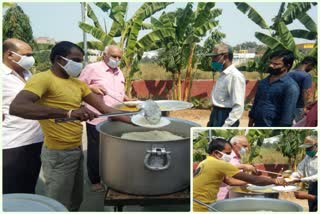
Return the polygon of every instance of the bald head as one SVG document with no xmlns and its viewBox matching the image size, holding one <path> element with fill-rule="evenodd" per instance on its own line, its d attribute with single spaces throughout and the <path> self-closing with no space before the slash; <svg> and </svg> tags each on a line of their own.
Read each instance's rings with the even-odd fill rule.
<svg viewBox="0 0 320 214">
<path fill-rule="evenodd" d="M 230 142 L 232 145 L 233 150 L 238 157 L 240 158 L 241 156 L 240 152 L 241 148 L 246 149 L 246 151 L 248 151 L 250 147 L 250 145 L 247 138 L 245 136 L 239 135 L 237 136 L 233 136 L 235 137 L 231 138 Z"/>
<path fill-rule="evenodd" d="M 9 51 L 14 51 L 16 52 L 20 50 L 18 49 L 30 49 L 32 50 L 31 46 L 25 42 L 21 40 L 13 38 L 8 38 L 10 39 L 5 40 L 3 44 L 3 54 L 4 54 Z"/>
<path fill-rule="evenodd" d="M 30 45 L 23 41 L 18 39 L 12 38 L 5 40 L 3 44 L 3 63 L 10 68 L 19 73 L 25 70 L 25 69 L 19 66 L 16 62 L 18 62 L 21 58 L 21 56 L 32 56 L 32 49 Z"/>
<path fill-rule="evenodd" d="M 120 48 L 118 46 L 114 45 L 110 45 L 105 47 L 103 59 L 106 64 L 110 67 L 114 69 L 116 69 L 118 66 L 122 57 L 122 52 Z"/>
</svg>

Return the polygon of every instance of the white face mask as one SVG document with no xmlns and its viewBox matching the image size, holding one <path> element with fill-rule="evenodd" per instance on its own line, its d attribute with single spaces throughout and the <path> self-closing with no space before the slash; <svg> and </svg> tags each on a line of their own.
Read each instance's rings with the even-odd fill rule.
<svg viewBox="0 0 320 214">
<path fill-rule="evenodd" d="M 225 161 L 226 162 L 230 162 L 231 160 L 231 155 L 226 154 L 222 152 L 218 151 L 221 155 L 222 153 L 222 157 L 219 159 Z"/>
<path fill-rule="evenodd" d="M 63 59 L 67 61 L 67 64 L 64 66 L 63 66 L 59 63 L 58 63 L 66 72 L 69 76 L 74 77 L 78 77 L 80 74 L 83 68 L 83 67 L 82 63 L 79 63 L 61 56 Z"/>
<path fill-rule="evenodd" d="M 112 68 L 114 68 L 114 69 L 118 67 L 120 63 L 120 60 L 117 60 L 111 57 L 109 57 L 109 60 L 107 64 L 109 66 Z"/>
<path fill-rule="evenodd" d="M 248 150 L 243 147 L 242 146 L 239 152 L 240 156 L 245 155 L 247 151 Z"/>
<path fill-rule="evenodd" d="M 33 65 L 35 62 L 35 60 L 33 56 L 29 56 L 21 55 L 17 53 L 13 52 L 15 51 L 10 51 L 13 53 L 21 57 L 19 61 L 17 62 L 13 60 L 12 61 L 19 65 L 21 67 L 25 69 L 26 70 L 30 70 L 30 69 Z"/>
</svg>

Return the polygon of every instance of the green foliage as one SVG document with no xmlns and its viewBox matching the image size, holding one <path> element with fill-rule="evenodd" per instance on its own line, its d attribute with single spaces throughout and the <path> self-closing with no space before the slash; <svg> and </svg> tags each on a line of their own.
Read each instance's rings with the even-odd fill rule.
<svg viewBox="0 0 320 214">
<path fill-rule="evenodd" d="M 265 45 L 259 45 L 255 42 L 244 42 L 242 43 L 237 45 L 233 47 L 233 50 L 237 52 L 239 52 L 241 50 L 246 50 L 251 48 L 256 50 L 254 51 L 257 52 L 265 51 L 266 47 Z"/>
<path fill-rule="evenodd" d="M 190 101 L 193 105 L 195 108 L 200 109 L 209 109 L 211 105 L 210 100 L 206 98 L 191 97 Z"/>
<path fill-rule="evenodd" d="M 29 18 L 23 11 L 20 6 L 16 5 L 14 6 L 9 8 L 6 12 L 3 18 L 3 41 L 9 38 L 16 38 L 21 40 L 32 45 L 33 43 L 33 34 Z"/>
</svg>

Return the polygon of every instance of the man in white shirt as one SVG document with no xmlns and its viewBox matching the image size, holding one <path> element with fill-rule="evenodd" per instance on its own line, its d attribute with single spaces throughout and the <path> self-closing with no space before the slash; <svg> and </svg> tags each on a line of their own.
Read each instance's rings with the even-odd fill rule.
<svg viewBox="0 0 320 214">
<path fill-rule="evenodd" d="M 233 52 L 232 47 L 226 44 L 222 43 L 214 46 L 212 53 L 206 55 L 212 57 L 212 63 L 211 65 L 212 69 L 221 73 L 213 89 L 211 94 L 213 107 L 207 127 L 235 127 L 239 126 L 239 120 L 243 113 L 244 109 L 245 93 L 245 89 L 246 85 L 245 78 L 241 72 L 232 64 L 233 56 Z"/>
<path fill-rule="evenodd" d="M 2 73 L 3 88 L 2 99 L 2 129 L 3 167 L 3 193 L 35 193 L 35 186 L 38 178 L 41 165 L 40 156 L 43 138 L 40 126 L 38 121 L 24 119 L 9 114 L 9 107 L 12 101 L 15 97 L 24 87 L 27 80 L 32 74 L 28 71 L 31 68 L 35 61 L 32 55 L 32 48 L 26 43 L 20 40 L 11 38 L 4 41 L 3 46 L 3 63 L 1 67 Z"/>
<path fill-rule="evenodd" d="M 307 136 L 304 141 L 304 144 L 303 144 L 298 147 L 306 149 L 306 155 L 304 159 L 298 164 L 297 171 L 293 173 L 291 177 L 295 179 L 297 179 L 301 181 L 307 181 L 309 182 L 308 189 L 308 194 L 306 194 L 300 191 L 295 193 L 296 198 L 301 199 L 308 199 L 309 211 L 312 212 L 317 211 L 317 195 L 318 175 L 317 177 L 318 171 L 318 159 L 317 154 L 318 156 L 317 143 L 317 138 L 314 136 Z M 310 197 L 307 196 L 312 196 Z"/>
</svg>

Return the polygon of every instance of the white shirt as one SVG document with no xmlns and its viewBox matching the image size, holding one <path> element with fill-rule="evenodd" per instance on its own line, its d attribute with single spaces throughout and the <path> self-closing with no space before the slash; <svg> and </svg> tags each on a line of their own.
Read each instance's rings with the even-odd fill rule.
<svg viewBox="0 0 320 214">
<path fill-rule="evenodd" d="M 224 123 L 223 127 L 229 127 L 233 125 L 236 121 L 240 119 L 244 110 L 245 90 L 246 85 L 245 78 L 241 72 L 236 69 L 234 65 L 231 65 L 224 70 L 223 70 L 214 87 L 211 94 L 212 102 L 213 105 L 218 107 L 225 108 L 232 108 L 231 113 L 230 111 L 229 116 Z"/>
<path fill-rule="evenodd" d="M 318 153 L 313 157 L 311 157 L 307 155 L 305 157 L 298 165 L 297 170 L 299 173 L 305 177 L 309 177 L 318 174 L 318 156 L 317 158 Z"/>
<path fill-rule="evenodd" d="M 19 147 L 36 143 L 43 141 L 43 137 L 40 126 L 38 121 L 33 120 L 29 120 L 14 116 L 9 114 L 9 108 L 11 103 L 16 96 L 25 86 L 25 82 L 14 74 L 14 72 L 8 67 L 2 63 L 1 69 L 3 85 L 2 96 L 2 113 L 4 116 L 4 121 L 1 117 L 2 123 L 2 137 L 3 149 L 9 149 Z M 31 73 L 25 70 L 24 75 L 26 81 L 31 75 Z"/>
</svg>

